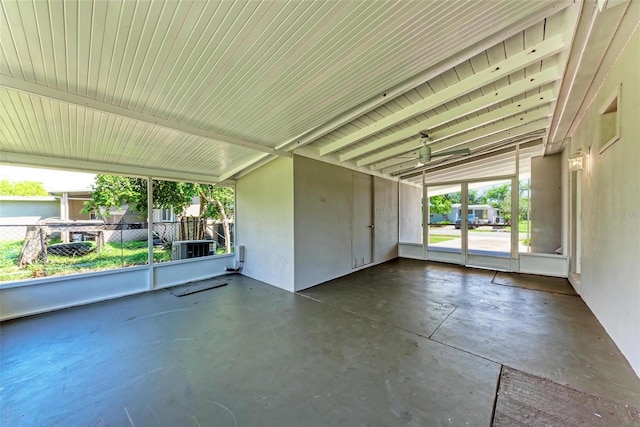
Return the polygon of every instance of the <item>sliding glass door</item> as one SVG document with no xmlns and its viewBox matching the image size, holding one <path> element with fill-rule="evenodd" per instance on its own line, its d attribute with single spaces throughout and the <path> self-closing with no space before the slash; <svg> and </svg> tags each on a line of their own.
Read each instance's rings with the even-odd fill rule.
<svg viewBox="0 0 640 427">
<path fill-rule="evenodd" d="M 508 270 L 513 269 L 513 254 L 517 254 L 519 245 L 518 222 L 519 214 L 512 215 L 514 202 L 513 189 L 517 184 L 514 177 L 502 177 L 479 180 L 428 185 L 424 188 L 428 203 L 426 215 L 428 222 L 424 237 L 427 242 L 427 259 L 477 267 L 492 268 Z"/>
<path fill-rule="evenodd" d="M 458 212 L 460 208 L 462 195 L 461 188 L 461 183 L 441 186 L 431 186 L 427 188 L 428 206 L 428 223 L 427 250 L 432 254 L 432 258 L 446 262 L 462 263 L 462 231 L 459 219 Z"/>
<path fill-rule="evenodd" d="M 467 212 L 468 254 L 511 258 L 511 180 L 488 181 L 469 183 Z"/>
</svg>

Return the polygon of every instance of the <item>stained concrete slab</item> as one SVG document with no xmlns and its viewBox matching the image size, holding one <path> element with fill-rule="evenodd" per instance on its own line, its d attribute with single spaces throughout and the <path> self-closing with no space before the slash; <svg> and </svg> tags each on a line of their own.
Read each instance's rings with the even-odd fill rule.
<svg viewBox="0 0 640 427">
<path fill-rule="evenodd" d="M 501 374 L 493 426 L 511 426 L 515 425 L 526 426 L 564 427 L 583 426 L 640 426 L 640 410 L 625 404 L 621 404 L 596 395 L 585 393 L 505 366 Z"/>
<path fill-rule="evenodd" d="M 494 272 L 486 270 L 476 270 L 471 274 L 457 266 L 441 264 L 437 268 L 425 269 L 425 263 L 421 261 L 404 260 L 386 263 L 359 272 L 355 275 L 345 276 L 303 291 L 300 294 L 365 317 L 401 328 L 427 337 L 431 336 L 443 321 L 461 304 L 471 297 L 480 298 L 500 294 L 489 286 L 478 287 L 479 282 L 486 285 L 493 278 Z"/>
<path fill-rule="evenodd" d="M 495 363 L 346 311 L 239 276 L 231 276 L 226 287 L 177 298 L 164 290 L 2 323 L 0 366 L 2 374 L 1 425 L 115 425 L 327 426 L 362 425 L 489 425 L 500 367 Z"/>
<path fill-rule="evenodd" d="M 502 272 L 496 272 L 496 274 L 492 281 L 495 285 L 509 286 L 555 293 L 569 295 L 577 296 L 577 294 L 566 278 L 547 277 L 538 275 L 523 274 Z"/>
<path fill-rule="evenodd" d="M 585 391 L 637 406 L 640 401 L 640 381 L 626 360 L 586 305 L 579 297 L 543 292 L 516 287 L 498 286 L 491 283 L 495 272 L 413 260 L 397 260 L 366 270 L 366 274 L 347 276 L 307 290 L 303 294 L 379 321 L 421 334 L 429 333 L 433 322 L 428 329 L 415 320 L 424 318 L 426 306 L 420 307 L 419 301 L 456 305 L 431 336 L 432 340 L 544 378 Z"/>
<path fill-rule="evenodd" d="M 581 299 L 573 297 L 504 287 L 513 293 L 512 301 L 480 301 L 458 308 L 437 331 L 431 339 L 482 356 L 494 361 L 585 391 L 608 397 L 615 400 L 636 405 L 640 402 L 640 382 L 615 345 Z"/>
<path fill-rule="evenodd" d="M 239 275 L 224 277 L 229 286 L 177 298 L 164 290 L 2 323 L 0 329 L 1 425 L 216 425 L 241 426 L 424 425 L 490 425 L 501 364 L 622 403 L 635 404 L 640 398 L 640 381 L 580 298 L 492 284 L 494 272 L 411 260 L 396 260 L 307 290 L 298 296 Z"/>
</svg>

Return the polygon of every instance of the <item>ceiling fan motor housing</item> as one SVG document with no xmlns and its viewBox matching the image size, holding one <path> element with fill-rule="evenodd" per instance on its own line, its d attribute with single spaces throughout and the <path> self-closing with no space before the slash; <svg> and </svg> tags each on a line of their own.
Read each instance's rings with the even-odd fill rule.
<svg viewBox="0 0 640 427">
<path fill-rule="evenodd" d="M 423 164 L 428 163 L 431 159 L 431 150 L 429 146 L 423 145 L 419 150 L 419 162 Z"/>
</svg>

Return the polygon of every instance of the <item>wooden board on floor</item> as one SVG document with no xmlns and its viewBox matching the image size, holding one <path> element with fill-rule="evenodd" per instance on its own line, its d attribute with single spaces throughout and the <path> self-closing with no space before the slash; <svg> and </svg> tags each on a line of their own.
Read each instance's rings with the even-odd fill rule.
<svg viewBox="0 0 640 427">
<path fill-rule="evenodd" d="M 582 392 L 553 382 L 549 380 L 522 372 L 508 367 L 504 367 L 501 374 L 493 426 L 511 426 L 515 425 L 532 426 L 621 426 L 640 426 L 640 410 L 625 404 L 612 401 L 596 395 Z"/>
<path fill-rule="evenodd" d="M 218 281 L 216 280 L 208 279 L 206 280 L 198 281 L 185 284 L 169 288 L 169 292 L 175 296 L 180 297 L 220 287 L 227 285 L 227 282 Z"/>
</svg>

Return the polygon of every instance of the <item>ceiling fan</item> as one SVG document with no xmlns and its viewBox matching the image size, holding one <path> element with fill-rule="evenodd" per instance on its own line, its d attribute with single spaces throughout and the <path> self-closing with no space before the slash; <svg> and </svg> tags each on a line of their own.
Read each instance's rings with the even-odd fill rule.
<svg viewBox="0 0 640 427">
<path fill-rule="evenodd" d="M 429 135 L 421 131 L 420 138 L 422 145 L 418 151 L 418 163 L 415 167 L 419 167 L 424 166 L 428 163 L 435 157 L 441 157 L 455 155 L 467 155 L 471 153 L 470 149 L 467 148 L 443 151 L 436 153 L 431 153 L 431 147 L 426 144 L 430 141 Z"/>
</svg>

